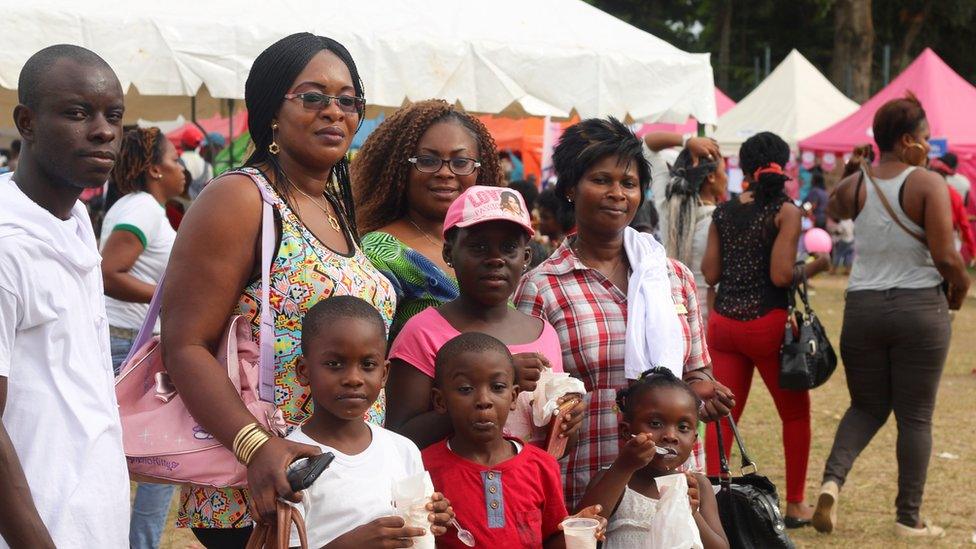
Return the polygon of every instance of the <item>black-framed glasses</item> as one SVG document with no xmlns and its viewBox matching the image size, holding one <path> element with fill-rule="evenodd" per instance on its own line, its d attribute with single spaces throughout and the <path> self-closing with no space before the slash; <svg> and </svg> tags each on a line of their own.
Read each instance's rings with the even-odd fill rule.
<svg viewBox="0 0 976 549">
<path fill-rule="evenodd" d="M 309 110 L 320 111 L 326 108 L 334 101 L 344 113 L 362 115 L 365 105 L 365 99 L 354 95 L 347 95 L 333 96 L 317 92 L 311 91 L 300 93 L 289 93 L 284 96 L 285 100 L 292 99 L 301 99 L 303 108 Z"/>
<path fill-rule="evenodd" d="M 414 156 L 407 159 L 408 162 L 412 163 L 417 170 L 423 173 L 435 173 L 439 171 L 445 163 L 447 164 L 451 172 L 458 176 L 464 176 L 471 175 L 475 170 L 481 166 L 480 162 L 472 158 L 460 157 L 451 158 L 446 160 L 435 156 L 427 155 Z"/>
</svg>

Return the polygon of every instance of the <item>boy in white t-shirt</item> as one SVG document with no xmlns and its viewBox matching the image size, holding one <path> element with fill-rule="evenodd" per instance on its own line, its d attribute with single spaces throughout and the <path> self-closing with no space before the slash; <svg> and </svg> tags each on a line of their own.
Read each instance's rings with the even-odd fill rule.
<svg viewBox="0 0 976 549">
<path fill-rule="evenodd" d="M 298 364 L 299 379 L 310 386 L 315 411 L 304 425 L 291 433 L 287 439 L 316 446 L 336 456 L 330 467 L 303 494 L 302 502 L 296 505 L 306 521 L 308 545 L 312 547 L 355 548 L 374 547 L 425 534 L 424 529 L 407 527 L 392 506 L 394 482 L 422 473 L 424 469 L 419 450 L 414 443 L 402 436 L 363 421 L 364 415 L 378 397 L 388 377 L 389 365 L 386 359 L 386 327 L 377 310 L 365 301 L 351 296 L 337 296 L 319 302 L 308 311 L 303 320 L 302 355 Z M 430 531 L 435 535 L 443 534 L 453 515 L 449 502 L 440 493 L 434 493 L 427 506 Z M 293 531 L 290 546 L 298 545 L 297 533 Z"/>
</svg>

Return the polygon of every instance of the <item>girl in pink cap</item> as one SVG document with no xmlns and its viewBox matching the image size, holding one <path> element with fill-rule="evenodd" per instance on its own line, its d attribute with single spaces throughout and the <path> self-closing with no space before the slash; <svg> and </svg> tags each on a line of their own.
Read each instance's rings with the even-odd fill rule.
<svg viewBox="0 0 976 549">
<path fill-rule="evenodd" d="M 438 307 L 426 309 L 409 320 L 393 342 L 390 350 L 391 374 L 396 373 L 397 383 L 388 385 L 388 426 L 416 443 L 423 448 L 448 436 L 452 432 L 448 418 L 433 411 L 430 398 L 436 353 L 444 343 L 464 332 L 480 332 L 493 336 L 506 344 L 514 356 L 520 391 L 532 391 L 543 369 L 550 368 L 555 372 L 562 372 L 562 353 L 557 334 L 546 321 L 521 312 L 511 306 L 511 298 L 531 259 L 528 243 L 534 232 L 526 205 L 518 193 L 500 187 L 472 186 L 459 196 L 450 207 L 445 217 L 443 259 L 455 271 L 460 289 L 459 297 Z M 560 399 L 560 405 L 575 399 L 577 403 L 564 413 L 561 437 L 571 443 L 582 418 L 578 396 L 568 395 Z"/>
</svg>

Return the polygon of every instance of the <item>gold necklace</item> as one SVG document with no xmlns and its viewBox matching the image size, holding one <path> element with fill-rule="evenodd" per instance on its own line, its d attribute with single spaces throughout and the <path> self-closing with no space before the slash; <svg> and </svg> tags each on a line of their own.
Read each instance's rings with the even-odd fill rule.
<svg viewBox="0 0 976 549">
<path fill-rule="evenodd" d="M 577 256 L 584 265 L 586 265 L 586 261 L 584 255 L 582 254 L 578 238 L 570 247 L 573 249 Z M 621 265 L 625 262 L 625 258 L 621 257 L 617 262 L 609 274 L 604 276 L 609 280 L 612 280 L 617 271 Z M 600 270 L 593 267 L 589 268 L 596 270 Z"/>
<path fill-rule="evenodd" d="M 431 243 L 436 246 L 441 247 L 443 246 L 443 242 L 437 240 L 432 237 L 418 225 L 407 215 L 407 219 L 420 234 Z"/>
<path fill-rule="evenodd" d="M 310 201 L 327 215 L 329 226 L 338 233 L 342 235 L 341 226 L 337 218 L 323 206 L 317 202 L 314 198 L 305 192 L 295 184 L 292 183 L 293 188 L 310 200 Z"/>
</svg>

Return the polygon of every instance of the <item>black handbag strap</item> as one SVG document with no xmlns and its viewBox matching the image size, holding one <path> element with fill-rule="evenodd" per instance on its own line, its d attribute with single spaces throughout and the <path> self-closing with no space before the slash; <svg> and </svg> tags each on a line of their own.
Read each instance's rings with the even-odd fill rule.
<svg viewBox="0 0 976 549">
<path fill-rule="evenodd" d="M 796 295 L 798 294 L 804 307 L 804 316 L 810 316 L 813 312 L 809 302 L 809 291 L 807 277 L 805 271 L 803 262 L 797 262 L 794 268 L 800 273 L 794 276 L 794 283 L 788 292 L 788 298 L 789 316 L 791 317 L 796 308 Z"/>
<path fill-rule="evenodd" d="M 740 451 L 741 462 L 740 475 L 746 475 L 758 473 L 758 466 L 749 456 L 741 436 L 734 421 L 730 415 L 725 418 L 728 421 L 736 443 Z M 731 475 L 730 468 L 724 448 L 723 438 L 721 426 L 721 419 L 716 421 L 716 429 L 720 463 L 721 477 L 724 487 L 724 483 Z"/>
</svg>

